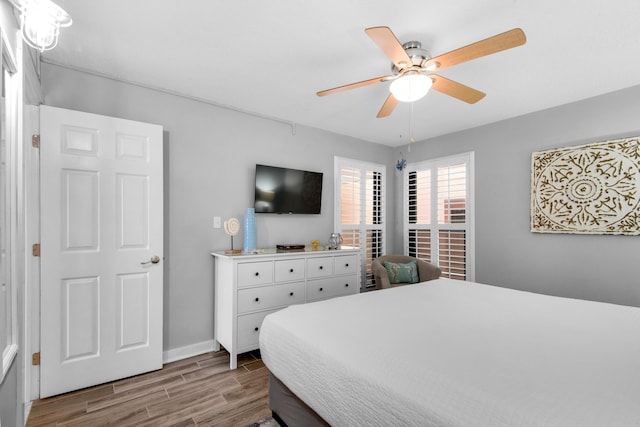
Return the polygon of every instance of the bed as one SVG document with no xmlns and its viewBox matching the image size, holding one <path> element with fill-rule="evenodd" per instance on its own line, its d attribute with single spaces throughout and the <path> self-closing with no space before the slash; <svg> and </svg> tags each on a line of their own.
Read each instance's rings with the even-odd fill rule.
<svg viewBox="0 0 640 427">
<path fill-rule="evenodd" d="M 640 308 L 549 296 L 475 283 L 439 279 L 419 284 L 349 296 L 305 305 L 292 306 L 265 317 L 260 336 L 261 357 L 271 374 L 271 406 L 275 416 L 291 427 L 300 425 L 365 426 L 617 426 L 640 426 Z"/>
</svg>

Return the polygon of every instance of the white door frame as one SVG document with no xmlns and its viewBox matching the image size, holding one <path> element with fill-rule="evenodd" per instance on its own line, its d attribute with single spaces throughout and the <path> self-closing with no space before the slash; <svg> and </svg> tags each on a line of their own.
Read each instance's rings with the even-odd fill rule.
<svg viewBox="0 0 640 427">
<path fill-rule="evenodd" d="M 25 410 L 25 419 L 26 421 L 32 400 L 36 400 L 40 398 L 39 382 L 39 366 L 32 364 L 32 354 L 40 352 L 40 258 L 33 256 L 31 251 L 32 245 L 40 242 L 40 218 L 39 199 L 40 195 L 39 172 L 39 149 L 32 146 L 32 135 L 39 135 L 39 106 L 24 105 L 24 143 L 25 151 L 24 155 L 25 185 L 25 225 L 26 229 L 25 242 L 26 253 L 25 260 L 25 306 L 23 323 L 25 339 L 24 358 L 24 372 L 23 399 L 26 405 Z"/>
</svg>

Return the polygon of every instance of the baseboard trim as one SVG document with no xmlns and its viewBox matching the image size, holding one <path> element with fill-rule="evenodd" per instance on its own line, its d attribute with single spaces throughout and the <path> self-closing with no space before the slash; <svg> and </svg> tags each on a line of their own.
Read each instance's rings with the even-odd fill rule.
<svg viewBox="0 0 640 427">
<path fill-rule="evenodd" d="M 24 403 L 23 408 L 24 421 L 24 425 L 28 424 L 27 423 L 28 417 L 30 413 L 32 406 L 33 401 L 29 401 L 29 402 Z"/>
<path fill-rule="evenodd" d="M 168 363 L 184 359 L 201 354 L 213 351 L 215 350 L 214 340 L 210 340 L 186 346 L 168 350 L 163 353 L 163 363 Z"/>
</svg>

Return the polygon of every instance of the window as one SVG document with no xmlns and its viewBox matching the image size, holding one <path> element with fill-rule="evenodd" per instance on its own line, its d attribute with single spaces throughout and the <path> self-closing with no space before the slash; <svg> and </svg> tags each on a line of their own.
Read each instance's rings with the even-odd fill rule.
<svg viewBox="0 0 640 427">
<path fill-rule="evenodd" d="M 12 274 L 11 267 L 12 259 L 11 255 L 12 235 L 14 229 L 11 218 L 14 210 L 12 194 L 12 153 L 17 144 L 17 132 L 18 116 L 17 111 L 16 66 L 3 34 L 0 46 L 0 55 L 2 59 L 0 114 L 0 352 L 0 382 L 3 380 L 17 352 L 17 291 L 12 280 Z"/>
<path fill-rule="evenodd" d="M 432 160 L 409 165 L 405 171 L 404 180 L 405 197 L 404 230 L 405 253 L 438 265 L 442 270 L 442 277 L 463 280 L 474 280 L 473 192 L 473 152 L 462 155 Z"/>
<path fill-rule="evenodd" d="M 376 288 L 371 270 L 371 261 L 384 254 L 385 200 L 385 166 L 383 165 L 336 157 L 334 166 L 335 182 L 335 228 L 343 236 L 343 245 L 361 248 L 361 275 L 362 279 L 361 288 L 364 290 Z"/>
</svg>

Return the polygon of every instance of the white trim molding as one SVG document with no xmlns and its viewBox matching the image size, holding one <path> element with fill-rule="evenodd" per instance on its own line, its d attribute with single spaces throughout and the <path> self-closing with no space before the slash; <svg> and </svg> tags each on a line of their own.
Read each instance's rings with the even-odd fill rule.
<svg viewBox="0 0 640 427">
<path fill-rule="evenodd" d="M 168 350 L 163 352 L 163 363 L 168 363 L 176 361 L 181 360 L 194 356 L 214 351 L 216 351 L 214 344 L 214 340 L 209 340 L 197 343 L 186 346 Z"/>
</svg>

